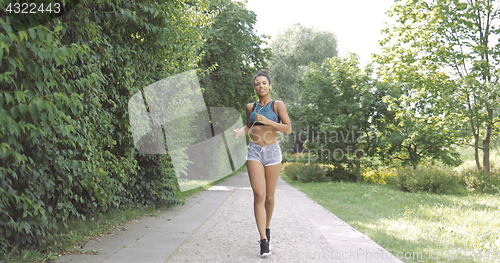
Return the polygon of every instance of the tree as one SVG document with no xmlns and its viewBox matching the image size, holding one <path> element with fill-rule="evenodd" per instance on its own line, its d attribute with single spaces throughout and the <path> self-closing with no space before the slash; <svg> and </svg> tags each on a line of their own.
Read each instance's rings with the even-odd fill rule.
<svg viewBox="0 0 500 263">
<path fill-rule="evenodd" d="M 457 139 L 457 143 L 468 143 L 472 140 L 474 144 L 476 165 L 480 170 L 479 150 L 484 151 L 483 166 L 489 172 L 490 142 L 499 129 L 499 118 L 495 111 L 499 106 L 499 77 L 500 47 L 498 42 L 494 41 L 500 33 L 499 20 L 499 1 L 491 0 L 405 1 L 398 0 L 388 13 L 397 22 L 384 30 L 384 39 L 380 42 L 382 49 L 376 60 L 380 65 L 379 74 L 383 80 L 400 86 L 404 95 L 418 100 L 419 108 L 422 117 L 441 118 L 439 123 L 446 125 L 448 131 L 467 130 L 467 136 Z"/>
<path fill-rule="evenodd" d="M 203 28 L 203 35 L 205 42 L 201 49 L 203 57 L 198 64 L 201 69 L 210 68 L 213 70 L 200 79 L 200 85 L 203 90 L 203 95 L 208 107 L 232 107 L 243 112 L 246 104 L 251 100 L 254 95 L 253 87 L 251 82 L 253 77 L 258 71 L 267 67 L 266 59 L 270 56 L 270 50 L 261 47 L 265 42 L 265 38 L 254 33 L 254 26 L 256 22 L 256 17 L 255 13 L 245 8 L 245 2 L 226 0 L 213 0 L 209 2 L 210 12 L 216 14 L 212 24 L 208 27 Z"/>
<path fill-rule="evenodd" d="M 309 102 L 301 109 L 299 123 L 308 127 L 306 146 L 310 152 L 316 152 L 321 162 L 330 163 L 354 163 L 356 168 L 356 181 L 360 183 L 361 158 L 366 155 L 371 155 L 375 152 L 378 141 L 379 130 L 382 126 L 385 118 L 390 115 L 387 111 L 387 104 L 381 101 L 386 94 L 385 88 L 379 85 L 377 81 L 371 78 L 372 68 L 368 66 L 365 70 L 360 70 L 358 58 L 355 54 L 350 54 L 344 58 L 333 57 L 324 60 L 321 69 L 312 63 L 311 69 L 306 75 L 300 85 L 304 90 L 302 100 Z"/>
<path fill-rule="evenodd" d="M 273 55 L 270 64 L 270 72 L 273 78 L 273 90 L 279 98 L 291 104 L 298 104 L 302 92 L 297 82 L 302 78 L 311 62 L 320 66 L 324 59 L 337 56 L 337 38 L 333 33 L 303 26 L 298 23 L 296 23 L 285 29 L 272 38 L 270 45 Z"/>
<path fill-rule="evenodd" d="M 435 160 L 440 160 L 445 164 L 455 166 L 461 164 L 460 155 L 452 147 L 455 137 L 451 136 L 447 126 L 442 121 L 442 119 L 435 117 L 427 117 L 419 116 L 415 108 L 410 108 L 393 103 L 399 99 L 395 99 L 390 105 L 391 111 L 394 116 L 386 125 L 384 134 L 381 137 L 378 153 L 383 160 L 390 160 L 397 159 L 402 161 L 403 165 L 412 165 L 414 169 L 427 158 Z M 386 97 L 385 101 L 392 101 Z"/>
<path fill-rule="evenodd" d="M 289 114 L 292 121 L 298 120 L 300 111 L 302 90 L 298 82 L 306 73 L 311 62 L 320 66 L 324 59 L 337 56 L 337 40 L 335 35 L 331 32 L 321 31 L 313 27 L 307 27 L 296 23 L 272 37 L 270 45 L 272 56 L 269 66 L 270 72 L 273 82 L 273 96 L 284 101 L 287 105 Z M 293 123 L 294 127 L 294 134 L 299 134 L 299 136 L 279 136 L 282 143 L 286 148 L 292 147 L 294 153 L 303 151 L 303 147 L 302 142 L 306 139 L 300 137 L 307 128 Z"/>
</svg>

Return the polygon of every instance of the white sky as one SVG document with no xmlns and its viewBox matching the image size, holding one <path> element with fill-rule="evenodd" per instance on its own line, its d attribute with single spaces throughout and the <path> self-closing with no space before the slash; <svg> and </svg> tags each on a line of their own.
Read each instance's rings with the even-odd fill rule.
<svg viewBox="0 0 500 263">
<path fill-rule="evenodd" d="M 274 0 L 248 0 L 247 9 L 256 13 L 257 17 L 257 21 L 255 28 L 259 35 L 263 34 L 272 36 L 296 22 L 308 27 L 315 26 L 320 30 L 333 32 L 337 36 L 339 55 L 343 55 L 348 51 L 358 54 L 360 58 L 361 65 L 366 65 L 367 62 L 371 60 L 371 54 L 379 52 L 378 42 L 381 38 L 381 31 L 384 27 L 384 23 L 390 21 L 385 13 L 393 4 L 395 0 L 310 0 L 306 1 Z"/>
</svg>

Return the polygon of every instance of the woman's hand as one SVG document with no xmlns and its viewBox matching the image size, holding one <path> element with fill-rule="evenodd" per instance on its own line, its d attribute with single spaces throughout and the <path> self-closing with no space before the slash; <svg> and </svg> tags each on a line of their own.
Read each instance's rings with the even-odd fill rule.
<svg viewBox="0 0 500 263">
<path fill-rule="evenodd" d="M 233 134 L 234 138 L 237 138 L 245 131 L 241 131 L 244 129 L 235 129 L 234 131 L 233 129 Z"/>
<path fill-rule="evenodd" d="M 272 121 L 268 119 L 263 115 L 257 114 L 255 118 L 255 120 L 264 125 L 269 125 Z"/>
</svg>

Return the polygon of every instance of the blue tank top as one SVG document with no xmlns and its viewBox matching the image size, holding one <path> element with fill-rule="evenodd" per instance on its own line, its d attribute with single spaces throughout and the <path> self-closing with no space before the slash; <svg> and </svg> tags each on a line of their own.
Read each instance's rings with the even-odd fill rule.
<svg viewBox="0 0 500 263">
<path fill-rule="evenodd" d="M 274 111 L 274 100 L 272 100 L 272 101 L 264 106 L 260 106 L 257 102 L 254 105 L 253 111 L 251 113 L 249 118 L 250 120 L 250 124 L 253 124 L 255 121 L 255 117 L 257 113 L 264 116 L 268 119 L 275 122 L 279 123 L 280 119 Z M 258 122 L 254 124 L 257 125 L 265 125 Z"/>
</svg>

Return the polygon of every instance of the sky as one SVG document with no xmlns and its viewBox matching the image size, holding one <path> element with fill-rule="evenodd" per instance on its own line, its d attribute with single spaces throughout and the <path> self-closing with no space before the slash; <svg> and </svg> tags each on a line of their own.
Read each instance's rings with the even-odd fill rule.
<svg viewBox="0 0 500 263">
<path fill-rule="evenodd" d="M 393 4 L 395 0 L 313 0 L 303 1 L 277 0 L 248 0 L 247 9 L 256 13 L 257 17 L 257 22 L 255 26 L 256 33 L 259 35 L 263 34 L 272 36 L 296 22 L 308 27 L 315 27 L 322 31 L 329 31 L 333 33 L 337 36 L 339 55 L 343 55 L 347 52 L 353 52 L 359 55 L 360 59 L 361 65 L 365 65 L 370 59 L 372 53 L 378 53 L 379 49 L 378 42 L 381 38 L 381 31 L 384 27 L 384 23 L 389 21 L 389 17 L 385 14 Z"/>
</svg>

